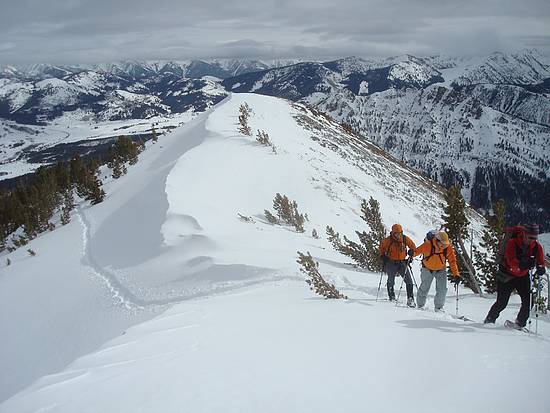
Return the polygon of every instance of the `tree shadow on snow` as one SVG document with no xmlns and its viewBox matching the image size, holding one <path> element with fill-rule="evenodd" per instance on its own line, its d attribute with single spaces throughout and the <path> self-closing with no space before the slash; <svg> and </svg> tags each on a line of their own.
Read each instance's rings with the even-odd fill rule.
<svg viewBox="0 0 550 413">
<path fill-rule="evenodd" d="M 414 319 L 412 320 L 398 320 L 397 322 L 401 324 L 406 328 L 419 329 L 434 329 L 442 332 L 451 333 L 455 333 L 474 332 L 477 330 L 471 326 L 465 324 L 461 324 L 449 321 L 440 320 Z"/>
<path fill-rule="evenodd" d="M 335 268 L 344 269 L 348 271 L 356 272 L 365 274 L 369 273 L 366 270 L 359 267 L 351 263 L 344 263 L 327 259 L 315 257 L 316 261 L 320 263 L 325 264 L 331 266 Z"/>
<path fill-rule="evenodd" d="M 349 304 L 351 303 L 363 305 L 371 307 L 373 305 L 368 303 L 368 301 L 372 301 L 374 300 L 366 299 L 357 299 L 353 298 L 343 299 L 327 299 L 323 297 L 317 296 L 315 297 L 309 297 L 304 299 L 307 301 L 340 301 L 344 303 Z"/>
</svg>

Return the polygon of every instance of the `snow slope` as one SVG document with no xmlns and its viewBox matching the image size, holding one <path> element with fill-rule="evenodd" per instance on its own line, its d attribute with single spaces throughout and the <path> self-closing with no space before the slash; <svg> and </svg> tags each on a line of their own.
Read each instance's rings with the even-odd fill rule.
<svg viewBox="0 0 550 413">
<path fill-rule="evenodd" d="M 190 411 L 213 412 L 301 412 L 305 411 L 394 412 L 516 412 L 521 409 L 548 406 L 550 399 L 546 391 L 534 392 L 526 386 L 517 385 L 542 377 L 544 367 L 548 366 L 548 341 L 501 328 L 485 329 L 478 324 L 457 322 L 447 316 L 395 307 L 391 302 L 374 302 L 376 277 L 369 277 L 371 282 L 367 294 L 355 291 L 354 298 L 347 301 L 325 301 L 308 294 L 302 283 L 288 281 L 247 288 L 237 293 L 180 304 L 153 320 L 132 328 L 97 351 L 78 360 L 62 372 L 42 378 L 27 390 L 2 405 L 0 412 L 43 412 L 173 412 Z M 461 349 L 475 349 L 475 356 L 457 355 Z"/>
<path fill-rule="evenodd" d="M 414 241 L 420 242 L 427 230 L 440 224 L 442 198 L 438 187 L 388 157 L 371 144 L 349 135 L 338 125 L 300 106 L 278 99 L 252 94 L 233 95 L 206 113 L 149 147 L 125 177 L 106 184 L 107 200 L 91 208 L 81 205 L 68 226 L 37 238 L 28 246 L 38 253 L 34 258 L 19 250 L 7 256 L 13 261 L 0 276 L 0 329 L 8 339 L 0 341 L 0 367 L 3 372 L 0 412 L 149 411 L 373 411 L 452 412 L 496 409 L 503 412 L 544 405 L 550 401 L 546 392 L 533 392 L 516 384 L 540 379 L 550 365 L 548 317 L 538 319 L 540 337 L 503 329 L 501 323 L 492 328 L 451 318 L 456 306 L 450 291 L 446 314 L 402 308 L 385 301 L 375 302 L 379 275 L 357 271 L 323 237 L 326 224 L 349 236 L 365 227 L 359 216 L 361 199 L 378 198 L 385 225 L 401 222 Z M 325 302 L 308 291 L 295 263 L 296 251 L 310 251 L 320 264 L 320 271 L 352 298 L 347 301 Z M 277 191 L 297 201 L 300 212 L 309 214 L 305 233 L 267 223 L 263 216 Z M 244 100 L 252 107 L 251 128 L 266 130 L 278 153 L 237 132 L 238 107 Z M 482 320 L 494 298 L 479 298 L 461 290 L 459 311 L 475 320 Z M 499 322 L 514 316 L 518 302 L 515 298 Z M 483 220 L 471 212 L 474 231 L 479 234 Z M 528 400 L 503 397 L 529 391 Z M 240 220 L 238 214 L 251 218 L 251 223 Z M 311 237 L 314 228 L 322 238 Z M 417 262 L 414 271 L 419 282 Z"/>
</svg>

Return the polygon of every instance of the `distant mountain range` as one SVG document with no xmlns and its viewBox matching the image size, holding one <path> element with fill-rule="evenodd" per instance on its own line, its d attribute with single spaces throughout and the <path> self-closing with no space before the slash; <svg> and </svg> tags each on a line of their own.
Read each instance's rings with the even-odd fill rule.
<svg viewBox="0 0 550 413">
<path fill-rule="evenodd" d="M 535 221 L 550 231 L 550 60 L 531 49 L 520 53 L 508 55 L 497 53 L 485 58 L 470 59 L 404 56 L 387 60 L 371 61 L 349 58 L 327 63 L 303 63 L 289 67 L 271 69 L 262 72 L 245 74 L 224 80 L 222 84 L 230 91 L 268 94 L 306 103 L 347 124 L 397 158 L 446 186 L 457 183 L 462 186 L 465 197 L 476 207 L 489 211 L 493 202 L 502 197 L 507 202 L 509 222 Z"/>
<path fill-rule="evenodd" d="M 536 221 L 550 232 L 550 68 L 550 60 L 533 49 L 513 54 L 496 53 L 482 58 L 429 57 L 401 56 L 385 59 L 363 59 L 352 57 L 329 62 L 320 62 L 229 60 L 172 62 L 131 62 L 85 66 L 38 65 L 23 67 L 6 67 L 0 71 L 0 118 L 20 124 L 45 125 L 62 115 L 96 122 L 169 116 L 175 113 L 203 111 L 224 98 L 230 92 L 250 92 L 281 97 L 307 104 L 348 125 L 398 159 L 445 185 L 460 184 L 467 199 L 476 207 L 489 211 L 494 200 L 504 198 L 508 205 L 509 222 Z"/>
</svg>

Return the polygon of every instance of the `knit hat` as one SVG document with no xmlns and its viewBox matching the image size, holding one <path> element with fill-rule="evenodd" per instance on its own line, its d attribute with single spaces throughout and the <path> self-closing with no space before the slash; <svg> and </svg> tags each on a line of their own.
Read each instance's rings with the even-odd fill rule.
<svg viewBox="0 0 550 413">
<path fill-rule="evenodd" d="M 445 247 L 446 247 L 450 244 L 449 240 L 448 235 L 446 232 L 442 231 L 439 231 L 435 236 L 436 239 L 440 241 L 443 245 Z"/>
<path fill-rule="evenodd" d="M 394 233 L 402 233 L 403 231 L 402 226 L 399 224 L 394 224 L 391 229 L 391 232 Z"/>
<path fill-rule="evenodd" d="M 539 235 L 539 228 L 538 224 L 526 224 L 525 227 L 525 233 L 526 235 L 535 236 L 535 237 Z"/>
</svg>

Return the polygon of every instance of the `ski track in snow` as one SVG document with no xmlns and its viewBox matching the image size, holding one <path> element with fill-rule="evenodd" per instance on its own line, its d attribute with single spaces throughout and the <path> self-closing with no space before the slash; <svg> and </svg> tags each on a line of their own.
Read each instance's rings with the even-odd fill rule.
<svg viewBox="0 0 550 413">
<path fill-rule="evenodd" d="M 134 309 L 141 310 L 150 307 L 160 306 L 163 307 L 193 299 L 227 292 L 267 282 L 287 280 L 301 280 L 301 278 L 294 276 L 285 276 L 279 275 L 275 277 L 268 277 L 239 283 L 235 285 L 213 287 L 206 290 L 195 292 L 164 299 L 156 299 L 146 300 L 138 297 L 119 281 L 117 277 L 110 271 L 100 266 L 94 258 L 93 254 L 89 246 L 91 237 L 90 232 L 91 225 L 87 219 L 83 210 L 79 207 L 77 216 L 82 227 L 82 256 L 84 264 L 90 269 L 90 273 L 101 280 L 110 292 L 114 301 L 123 306 L 130 311 Z"/>
<path fill-rule="evenodd" d="M 113 274 L 100 267 L 94 259 L 93 255 L 89 249 L 90 233 L 90 224 L 86 218 L 82 208 L 78 208 L 77 216 L 82 227 L 82 257 L 83 261 L 90 269 L 92 274 L 100 278 L 111 293 L 114 300 L 123 305 L 128 309 L 136 308 L 142 308 L 145 306 L 142 300 L 141 300 L 131 293 L 128 289 L 123 286 Z"/>
</svg>

